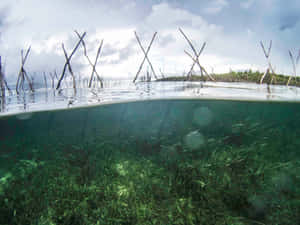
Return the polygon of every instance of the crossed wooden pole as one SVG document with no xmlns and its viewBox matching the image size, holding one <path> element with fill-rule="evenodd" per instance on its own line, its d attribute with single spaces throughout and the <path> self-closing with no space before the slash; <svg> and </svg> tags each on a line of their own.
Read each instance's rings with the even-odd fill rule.
<svg viewBox="0 0 300 225">
<path fill-rule="evenodd" d="M 51 79 L 51 88 L 54 89 L 55 78 L 57 78 L 56 70 L 54 73 L 50 72 L 49 75 Z"/>
<path fill-rule="evenodd" d="M 100 55 L 101 50 L 102 50 L 103 43 L 103 39 L 102 39 L 97 51 L 97 53 L 93 64 L 87 53 L 86 45 L 83 39 L 82 42 L 81 42 L 84 49 L 84 54 L 87 59 L 89 63 L 92 68 L 92 71 L 89 82 L 88 87 L 91 88 L 93 79 L 94 78 L 94 74 L 96 74 L 97 79 L 100 83 L 101 84 L 101 88 L 103 88 L 103 81 L 102 79 L 96 70 L 96 66 Z M 75 30 L 75 32 L 80 39 L 80 34 Z"/>
<path fill-rule="evenodd" d="M 6 89 L 4 79 L 5 81 L 4 77 L 4 75 L 2 71 L 1 55 L 0 57 L 0 85 L 1 93 L 1 97 L 5 97 L 5 91 Z"/>
<path fill-rule="evenodd" d="M 134 33 L 139 45 L 143 52 L 144 53 L 144 57 L 135 77 L 133 81 L 134 84 L 137 79 L 139 75 L 139 73 L 140 73 L 145 62 L 146 59 L 149 64 L 151 69 L 151 70 L 155 78 L 157 79 L 157 77 L 152 65 L 152 64 L 149 59 L 148 56 L 148 54 L 152 45 L 153 42 L 157 34 L 157 32 L 154 33 L 146 51 L 145 50 L 141 43 L 141 42 L 136 32 L 136 30 Z"/>
<path fill-rule="evenodd" d="M 10 95 L 12 94 L 12 93 L 9 87 L 5 78 L 5 77 L 2 66 L 2 59 L 0 55 L 0 85 L 1 93 L 1 97 L 5 97 L 5 92 L 6 88 L 8 90 Z"/>
<path fill-rule="evenodd" d="M 275 73 L 270 61 L 270 54 L 272 46 L 272 40 L 270 40 L 268 51 L 267 52 L 262 41 L 260 43 L 261 46 L 267 61 L 268 65 L 268 66 L 265 72 L 262 76 L 260 80 L 260 84 L 262 84 L 264 79 L 266 76 L 266 75 L 270 74 L 271 71 L 272 76 L 270 84 L 271 83 L 273 82 L 274 75 Z"/>
<path fill-rule="evenodd" d="M 44 72 L 43 71 L 43 75 L 45 86 L 46 91 L 48 88 L 48 84 L 47 86 L 48 81 L 47 83 L 46 73 Z"/>
<path fill-rule="evenodd" d="M 85 31 L 82 35 L 78 35 L 80 36 L 79 40 L 73 50 L 69 56 L 68 55 L 66 51 L 63 42 L 62 44 L 62 48 L 66 59 L 60 79 L 58 81 L 56 89 L 58 90 L 60 88 L 62 80 L 64 79 L 67 67 L 72 77 L 73 81 L 73 88 L 76 95 L 76 82 L 75 78 L 70 62 L 72 57 L 75 53 L 86 34 L 86 32 Z"/>
<path fill-rule="evenodd" d="M 197 64 L 200 70 L 202 78 L 204 75 L 204 74 L 208 76 L 212 81 L 216 81 L 215 80 L 212 76 L 208 74 L 204 67 L 200 64 L 199 59 L 199 58 L 203 51 L 206 45 L 206 42 L 204 42 L 199 52 L 198 53 L 192 43 L 187 36 L 180 27 L 179 30 L 180 32 L 188 43 L 192 50 L 195 56 L 194 58 L 190 53 L 185 50 L 184 51 L 193 61 L 193 63 L 188 73 L 187 72 L 187 77 L 189 80 L 191 76 L 195 65 Z"/>
<path fill-rule="evenodd" d="M 21 58 L 22 58 L 20 71 L 19 72 L 17 81 L 16 86 L 16 93 L 19 94 L 19 90 L 21 87 L 23 91 L 24 89 L 24 85 L 25 79 L 27 80 L 29 87 L 32 92 L 34 92 L 33 86 L 31 81 L 30 80 L 24 67 L 26 61 L 28 57 L 31 47 L 31 45 L 27 50 L 25 56 L 23 54 L 23 50 L 21 50 Z"/>
<path fill-rule="evenodd" d="M 296 60 L 294 57 L 290 49 L 289 51 L 289 55 L 291 59 L 293 68 L 294 77 L 296 78 L 297 74 L 297 67 L 299 62 L 300 56 L 300 50 L 299 48 L 298 54 Z M 286 85 L 288 86 L 290 82 L 292 77 L 290 76 L 288 80 Z"/>
<path fill-rule="evenodd" d="M 98 47 L 96 56 L 93 62 L 88 55 L 86 45 L 84 39 L 86 32 L 81 35 L 75 30 L 76 35 L 78 36 L 79 40 L 69 56 L 62 42 L 62 47 L 66 61 L 63 68 L 62 73 L 59 79 L 58 78 L 56 72 L 50 75 L 52 82 L 52 88 L 54 88 L 54 77 L 58 80 L 57 84 L 56 89 L 59 89 L 66 75 L 67 68 L 72 77 L 73 81 L 73 87 L 76 94 L 76 81 L 71 65 L 71 60 L 81 43 L 84 50 L 84 54 L 92 68 L 92 72 L 88 83 L 89 89 L 92 85 L 92 82 L 98 80 L 103 88 L 103 81 L 97 71 L 96 67 L 103 45 L 103 41 L 102 39 Z M 213 77 L 209 74 L 207 72 L 204 67 L 200 64 L 199 59 L 204 50 L 206 46 L 206 42 L 203 43 L 199 51 L 197 51 L 190 40 L 180 27 L 179 29 L 180 32 L 188 43 L 194 55 L 185 50 L 184 51 L 193 61 L 191 68 L 187 74 L 187 78 L 190 79 L 192 75 L 195 66 L 197 65 L 199 67 L 202 77 L 206 75 L 211 79 L 209 80 L 215 81 Z M 33 81 L 29 77 L 24 67 L 29 54 L 31 49 L 30 45 L 25 54 L 21 49 L 21 59 L 22 57 L 21 67 L 18 76 L 16 86 L 16 92 L 18 95 L 21 87 L 24 91 L 24 85 L 27 80 L 29 87 L 32 92 L 34 91 L 33 86 Z M 143 47 L 139 37 L 135 31 L 134 33 L 138 43 L 144 55 L 144 57 L 140 65 L 133 82 L 136 81 L 143 67 L 146 59 L 156 80 L 157 77 L 152 64 L 148 56 L 150 50 L 155 39 L 157 35 L 157 32 L 154 33 L 150 42 L 147 49 Z M 271 75 L 271 84 L 275 76 L 274 69 L 270 61 L 270 55 L 272 47 L 272 40 L 271 40 L 267 49 L 261 40 L 260 43 L 262 49 L 268 65 L 266 70 L 260 79 L 260 84 L 262 84 L 267 75 Z M 1 55 L 0 58 L 0 84 L 1 92 L 2 96 L 5 95 L 5 89 L 10 90 L 6 82 L 2 69 L 1 60 Z M 289 55 L 291 59 L 293 68 L 294 77 L 298 76 L 297 75 L 297 67 L 299 63 L 300 57 L 300 49 L 296 58 L 289 49 Z M 44 74 L 44 80 L 47 89 L 47 81 L 46 74 Z M 292 78 L 290 75 L 286 85 L 289 85 Z"/>
</svg>

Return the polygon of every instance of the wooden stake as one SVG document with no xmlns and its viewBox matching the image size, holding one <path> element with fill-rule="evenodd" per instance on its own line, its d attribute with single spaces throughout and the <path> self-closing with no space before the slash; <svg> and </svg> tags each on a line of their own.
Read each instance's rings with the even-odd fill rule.
<svg viewBox="0 0 300 225">
<path fill-rule="evenodd" d="M 76 85 L 75 78 L 73 72 L 71 68 L 70 61 L 72 57 L 75 53 L 86 34 L 86 32 L 84 32 L 80 37 L 80 39 L 69 56 L 68 56 L 64 47 L 64 44 L 62 44 L 62 46 L 66 60 L 66 64 L 65 62 L 62 73 L 60 79 L 58 81 L 56 89 L 58 90 L 60 88 L 62 80 L 64 79 L 66 70 L 68 66 L 68 68 L 70 73 L 71 73 L 73 80 L 73 87 L 76 94 Z"/>
<path fill-rule="evenodd" d="M 49 75 L 51 79 L 51 88 L 54 89 L 54 85 L 55 86 L 54 84 L 55 80 L 55 75 L 51 72 L 50 71 Z"/>
<path fill-rule="evenodd" d="M 155 77 L 157 80 L 157 77 L 155 73 L 152 65 L 149 59 L 148 58 L 148 54 L 152 45 L 153 42 L 157 34 L 157 32 L 154 33 L 149 45 L 148 46 L 147 50 L 145 51 L 141 44 L 141 43 L 136 33 L 137 32 L 134 32 L 137 40 L 144 54 L 144 57 L 142 63 L 141 63 L 136 75 L 133 81 L 134 84 L 137 79 L 146 59 L 147 59 L 148 62 Z"/>
<path fill-rule="evenodd" d="M 54 70 L 54 74 L 56 79 L 59 80 L 58 75 L 56 71 L 57 70 Z"/>
<path fill-rule="evenodd" d="M 134 33 L 139 45 L 143 52 L 145 56 L 145 58 L 148 62 L 150 66 L 152 72 L 155 78 L 157 79 L 157 77 L 151 62 L 148 57 L 147 54 L 148 56 L 148 52 L 146 55 L 146 52 L 142 45 L 140 40 L 136 32 L 136 30 Z"/>
<path fill-rule="evenodd" d="M 271 73 L 272 76 L 270 84 L 272 83 L 275 73 L 273 68 L 272 66 L 269 58 L 272 46 L 272 40 L 270 40 L 268 51 L 267 52 L 262 41 L 260 43 L 261 46 L 267 61 L 268 65 L 268 67 L 264 74 L 262 76 L 260 80 L 260 84 L 262 84 L 264 79 L 266 76 L 266 75 Z"/>
<path fill-rule="evenodd" d="M 203 66 L 202 67 L 199 61 L 199 58 L 203 51 L 206 45 L 206 42 L 204 42 L 199 52 L 198 53 L 190 40 L 187 36 L 180 27 L 179 30 L 180 32 L 188 43 L 192 50 L 195 56 L 195 58 L 190 54 L 186 51 L 184 51 L 186 54 L 190 56 L 193 61 L 191 68 L 187 74 L 188 80 L 191 77 L 193 69 L 196 64 L 200 67 L 201 76 L 205 75 L 202 73 L 204 73 L 209 76 L 209 78 L 213 81 L 215 81 L 213 77 L 207 73 Z"/>
<path fill-rule="evenodd" d="M 25 57 L 23 55 L 23 50 L 21 50 L 21 60 L 22 58 L 21 67 L 18 76 L 16 87 L 16 93 L 19 94 L 19 92 L 20 86 L 24 91 L 24 85 L 25 79 L 27 80 L 29 87 L 32 92 L 34 92 L 33 85 L 32 87 L 32 82 L 30 80 L 24 67 L 26 61 L 28 57 L 29 53 L 31 49 L 31 47 L 30 45 L 26 52 Z"/>
<path fill-rule="evenodd" d="M 206 76 L 207 75 L 212 81 L 215 81 L 215 79 L 209 74 L 208 73 L 203 66 L 200 65 L 199 61 L 192 57 L 193 56 L 186 51 L 184 51 L 193 61 L 193 62 L 198 64 L 198 65 L 200 69 L 202 77 L 204 72 Z"/>
<path fill-rule="evenodd" d="M 203 75 L 203 73 L 199 62 L 199 58 L 206 45 L 206 42 L 204 42 L 201 49 L 200 49 L 199 53 L 196 53 L 196 58 L 195 60 L 197 61 L 193 61 L 193 63 L 189 72 L 188 71 L 188 76 L 191 76 L 193 69 L 195 65 L 195 64 L 199 64 L 198 65 L 200 69 L 202 77 Z"/>
<path fill-rule="evenodd" d="M 103 88 L 103 82 L 100 76 L 96 70 L 96 67 L 100 53 L 102 49 L 103 43 L 103 39 L 102 39 L 97 51 L 96 57 L 94 63 L 94 65 L 92 62 L 89 57 L 88 58 L 86 46 L 84 40 L 82 40 L 82 45 L 84 49 L 84 54 L 87 59 L 89 63 L 92 67 L 92 74 L 91 74 L 88 87 L 91 88 L 92 82 L 95 73 L 101 85 L 101 88 Z M 81 38 L 80 37 L 79 33 L 75 30 L 75 32 L 79 38 Z"/>
<path fill-rule="evenodd" d="M 162 68 L 159 69 L 161 74 L 162 78 L 165 78 L 165 76 L 162 70 L 160 69 Z"/>
<path fill-rule="evenodd" d="M 194 64 L 197 63 L 199 67 L 201 72 L 201 75 L 202 77 L 204 72 L 212 81 L 216 81 L 215 80 L 212 76 L 208 74 L 204 67 L 200 65 L 199 61 L 194 58 L 193 57 L 193 56 L 186 51 L 184 50 L 185 53 L 192 59 Z M 191 74 L 193 70 L 193 65 L 189 73 Z"/>
<path fill-rule="evenodd" d="M 64 47 L 64 44 L 62 44 L 62 48 L 66 59 L 66 64 L 67 62 L 68 69 L 72 77 L 73 83 L 73 88 L 76 95 L 76 81 L 75 76 L 72 69 L 69 58 L 66 51 Z"/>
<path fill-rule="evenodd" d="M 48 89 L 47 80 L 45 71 L 43 74 L 45 86 L 46 89 Z"/>
<path fill-rule="evenodd" d="M 2 97 L 4 98 L 5 96 L 5 88 L 4 75 L 2 71 L 2 67 L 1 56 L 0 57 L 0 82 L 1 96 Z"/>
<path fill-rule="evenodd" d="M 3 78 L 4 84 L 9 93 L 9 95 L 12 95 L 13 94 L 10 88 L 7 83 L 6 79 L 5 78 L 5 69 L 4 71 L 5 67 L 5 62 L 3 67 L 2 64 L 1 55 L 0 57 L 0 64 Z"/>
<path fill-rule="evenodd" d="M 289 55 L 292 62 L 294 76 L 296 79 L 297 73 L 297 67 L 299 62 L 300 56 L 300 50 L 299 50 L 296 60 L 294 58 L 292 54 L 291 50 L 289 50 Z M 288 80 L 286 85 L 288 86 L 292 78 L 292 76 L 290 76 Z"/>
</svg>

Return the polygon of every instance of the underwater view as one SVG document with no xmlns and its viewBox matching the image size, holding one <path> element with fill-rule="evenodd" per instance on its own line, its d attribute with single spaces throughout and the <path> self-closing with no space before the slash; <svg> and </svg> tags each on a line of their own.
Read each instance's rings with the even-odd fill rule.
<svg viewBox="0 0 300 225">
<path fill-rule="evenodd" d="M 299 102 L 210 99 L 200 98 L 186 99 L 185 98 L 136 100 L 85 107 L 22 113 L 0 116 L 0 224 L 40 224 L 46 225 L 62 224 L 66 225 L 93 224 L 213 224 L 251 225 L 256 224 L 298 224 L 300 220 L 300 106 Z"/>
<path fill-rule="evenodd" d="M 259 0 L 192 0 L 188 1 L 168 0 L 149 0 L 145 1 L 127 0 L 56 0 L 48 1 L 26 0 L 0 0 L 0 225 L 300 225 L 300 50 L 299 45 L 300 23 L 300 1 Z"/>
</svg>

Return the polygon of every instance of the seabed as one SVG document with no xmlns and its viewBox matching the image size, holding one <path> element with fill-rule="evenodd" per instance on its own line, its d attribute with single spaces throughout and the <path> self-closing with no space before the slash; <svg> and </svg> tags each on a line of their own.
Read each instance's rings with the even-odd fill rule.
<svg viewBox="0 0 300 225">
<path fill-rule="evenodd" d="M 65 110 L 47 111 L 13 115 L 0 118 L 0 224 L 52 224 L 76 225 L 81 224 L 175 224 L 246 224 L 297 224 L 300 219 L 300 178 L 299 174 L 300 158 L 300 107 L 299 103 L 240 101 L 201 99 L 160 100 L 129 102 Z"/>
</svg>

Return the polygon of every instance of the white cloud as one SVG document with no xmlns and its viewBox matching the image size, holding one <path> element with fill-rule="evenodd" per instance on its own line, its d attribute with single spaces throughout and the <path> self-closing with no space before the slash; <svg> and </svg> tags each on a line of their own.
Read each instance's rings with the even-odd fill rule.
<svg viewBox="0 0 300 225">
<path fill-rule="evenodd" d="M 0 52 L 6 60 L 6 70 L 8 74 L 16 75 L 20 65 L 20 50 L 32 45 L 32 51 L 26 63 L 27 72 L 61 70 L 65 60 L 62 51 L 61 44 L 64 43 L 69 53 L 79 39 L 72 31 L 77 28 L 80 32 L 87 31 L 87 35 L 85 39 L 90 57 L 94 59 L 100 40 L 104 39 L 103 51 L 99 60 L 97 70 L 106 77 L 111 76 L 134 76 L 144 56 L 134 36 L 134 29 L 138 32 L 144 47 L 147 47 L 154 32 L 159 32 L 149 53 L 149 57 L 157 74 L 161 68 L 166 73 L 179 73 L 189 70 L 192 60 L 182 51 L 187 50 L 191 52 L 190 47 L 179 32 L 177 27 L 181 27 L 190 38 L 198 50 L 206 40 L 207 45 L 203 53 L 200 57 L 200 62 L 210 71 L 212 67 L 219 72 L 226 72 L 230 68 L 247 69 L 251 66 L 255 68 L 265 67 L 265 60 L 259 45 L 259 41 L 278 37 L 274 42 L 274 52 L 272 49 L 272 62 L 277 65 L 279 71 L 290 66 L 285 45 L 289 47 L 296 43 L 292 37 L 296 36 L 299 27 L 295 26 L 291 29 L 287 29 L 284 34 L 289 37 L 290 41 L 286 43 L 279 38 L 283 33 L 278 33 L 275 29 L 277 25 L 265 26 L 264 14 L 256 11 L 252 13 L 254 0 L 247 0 L 235 2 L 220 0 L 207 1 L 190 3 L 185 2 L 183 7 L 178 1 L 174 4 L 164 2 L 157 4 L 129 0 L 125 2 L 121 0 L 104 1 L 84 0 L 55 0 L 42 2 L 37 0 L 3 0 L 0 4 L 0 9 L 6 6 L 5 21 L 5 29 L 1 32 Z M 72 59 L 72 64 L 76 73 L 90 74 L 90 67 L 80 51 Z M 268 4 L 269 10 L 267 16 L 272 15 L 272 5 L 269 5 L 270 0 L 263 0 L 264 6 Z M 249 9 L 249 13 L 244 11 L 240 7 Z M 214 14 L 222 12 L 222 18 Z M 143 73 L 147 68 L 147 63 L 145 63 Z M 205 14 L 199 9 L 200 7 L 204 9 Z M 252 22 L 257 20 L 259 24 Z"/>
<path fill-rule="evenodd" d="M 216 40 L 217 37 L 222 36 L 223 31 L 222 27 L 214 24 L 210 24 L 200 16 L 183 9 L 171 7 L 169 4 L 163 3 L 162 4 L 154 5 L 149 16 L 145 18 L 145 21 L 141 22 L 138 27 L 139 33 L 142 33 L 143 40 L 147 43 L 149 42 L 154 31 L 158 31 L 158 39 L 165 37 L 170 37 L 168 44 L 160 45 L 158 40 L 155 41 L 149 54 L 155 68 L 158 72 L 161 68 L 172 73 L 182 74 L 183 70 L 187 72 L 190 68 L 192 61 L 184 52 L 185 49 L 190 51 L 190 47 L 178 30 L 180 26 L 191 40 L 197 49 L 200 49 L 204 41 L 208 41 Z M 207 55 L 205 50 L 202 57 L 200 55 L 200 60 L 206 65 L 211 65 L 220 63 L 222 60 L 213 54 Z M 144 54 L 137 53 L 142 57 Z M 196 66 L 194 70 L 199 70 Z"/>
<path fill-rule="evenodd" d="M 228 0 L 214 0 L 210 2 L 209 6 L 204 9 L 204 12 L 208 14 L 217 14 L 223 10 L 223 9 L 229 5 L 230 4 L 226 1 Z"/>
<path fill-rule="evenodd" d="M 242 0 L 242 2 L 240 4 L 241 8 L 248 9 L 253 5 L 254 1 L 255 0 Z"/>
</svg>

